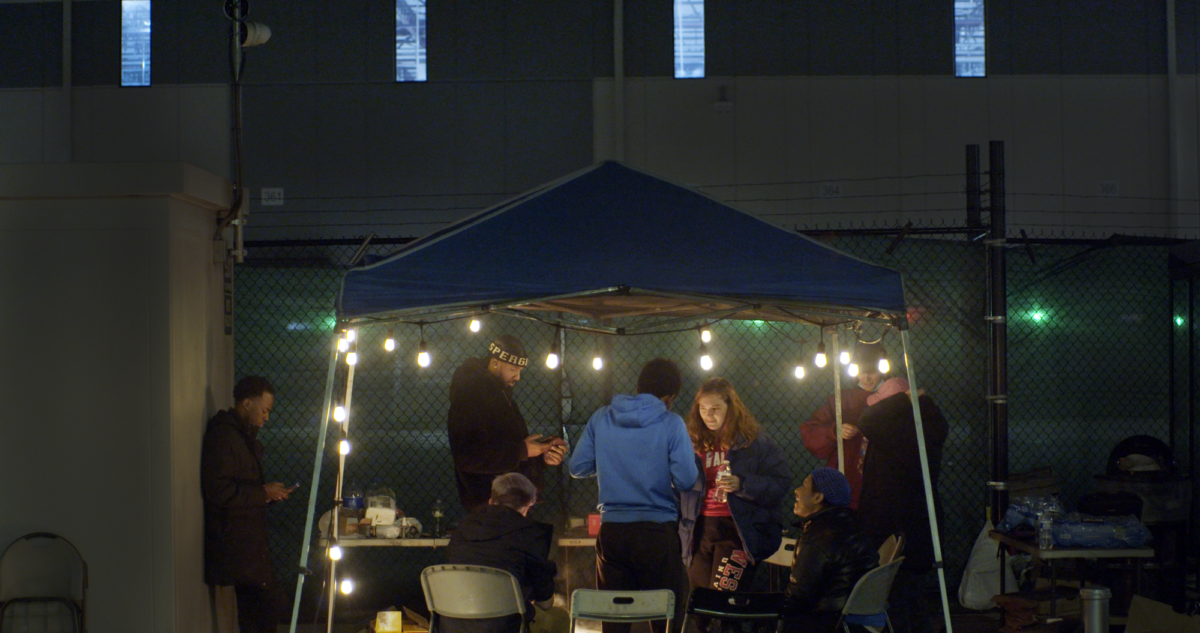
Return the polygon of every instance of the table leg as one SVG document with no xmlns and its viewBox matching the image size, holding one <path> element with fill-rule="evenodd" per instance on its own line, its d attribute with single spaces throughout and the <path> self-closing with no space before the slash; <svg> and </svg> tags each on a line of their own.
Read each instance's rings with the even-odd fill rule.
<svg viewBox="0 0 1200 633">
<path fill-rule="evenodd" d="M 1056 599 L 1057 594 L 1056 590 L 1057 584 L 1057 577 L 1056 568 L 1051 560 L 1042 560 L 1049 568 L 1050 572 L 1051 586 L 1050 584 L 1051 595 L 1049 620 L 1052 621 L 1056 619 Z"/>
<path fill-rule="evenodd" d="M 999 580 L 1000 594 L 1002 595 L 1006 593 L 1006 575 L 1005 571 L 1006 567 L 1006 548 L 1003 544 L 999 544 L 998 552 L 1000 561 L 1000 568 L 999 572 L 1000 576 Z"/>
</svg>

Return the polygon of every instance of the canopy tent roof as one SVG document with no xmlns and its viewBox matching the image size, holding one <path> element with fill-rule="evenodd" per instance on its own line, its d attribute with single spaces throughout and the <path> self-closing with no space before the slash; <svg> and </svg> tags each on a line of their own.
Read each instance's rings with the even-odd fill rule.
<svg viewBox="0 0 1200 633">
<path fill-rule="evenodd" d="M 901 273 L 851 256 L 790 231 L 783 230 L 692 189 L 676 185 L 615 162 L 604 162 L 551 182 L 413 242 L 379 262 L 346 271 L 338 303 L 338 318 L 345 322 L 429 321 L 491 311 L 518 313 L 556 323 L 558 312 L 599 320 L 649 316 L 650 330 L 665 322 L 709 317 L 806 322 L 824 325 L 862 319 L 891 319 L 905 311 Z"/>
</svg>

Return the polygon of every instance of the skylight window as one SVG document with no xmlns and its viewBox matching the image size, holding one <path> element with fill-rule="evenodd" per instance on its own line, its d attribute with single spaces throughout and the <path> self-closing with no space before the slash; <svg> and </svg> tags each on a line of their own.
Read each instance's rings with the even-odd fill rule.
<svg viewBox="0 0 1200 633">
<path fill-rule="evenodd" d="M 395 48 L 396 82 L 422 82 L 427 80 L 426 23 L 426 0 L 396 0 L 396 44 Z"/>
<path fill-rule="evenodd" d="M 151 20 L 150 0 L 122 0 L 121 55 L 121 86 L 150 86 L 151 63 L 150 54 Z"/>
<path fill-rule="evenodd" d="M 704 0 L 674 0 L 674 44 L 675 78 L 704 78 L 705 71 Z"/>
<path fill-rule="evenodd" d="M 959 77 L 986 77 L 985 19 L 984 0 L 954 0 L 955 20 L 955 74 Z"/>
</svg>

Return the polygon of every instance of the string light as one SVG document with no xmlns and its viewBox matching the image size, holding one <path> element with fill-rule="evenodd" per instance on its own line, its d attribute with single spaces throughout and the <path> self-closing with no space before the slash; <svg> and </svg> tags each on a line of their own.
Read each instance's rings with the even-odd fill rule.
<svg viewBox="0 0 1200 633">
<path fill-rule="evenodd" d="M 839 360 L 842 365 L 846 365 L 850 364 L 850 354 L 848 350 L 844 350 L 839 353 Z"/>
<path fill-rule="evenodd" d="M 338 339 L 338 351 L 341 353 L 345 353 L 349 348 L 349 341 L 344 337 Z"/>
<path fill-rule="evenodd" d="M 328 553 L 330 559 L 336 561 L 342 559 L 342 551 L 340 546 L 335 545 L 330 547 Z"/>
<path fill-rule="evenodd" d="M 700 357 L 699 362 L 702 369 L 706 371 L 711 370 L 713 366 L 713 362 L 711 357 L 708 352 L 706 343 L 702 342 L 700 346 Z"/>
<path fill-rule="evenodd" d="M 816 367 L 821 368 L 825 367 L 827 364 L 827 357 L 824 343 L 822 341 L 818 346 L 816 354 L 814 358 L 814 363 Z"/>
<path fill-rule="evenodd" d="M 707 326 L 702 326 L 700 330 L 700 336 L 702 343 L 707 343 L 711 342 L 712 336 L 710 328 Z"/>
<path fill-rule="evenodd" d="M 794 376 L 798 379 L 803 379 L 805 376 L 805 368 L 803 364 L 797 364 L 794 370 Z"/>
<path fill-rule="evenodd" d="M 349 352 L 346 356 L 346 364 L 352 366 L 357 364 L 358 357 L 357 352 Z"/>
<path fill-rule="evenodd" d="M 597 352 L 592 360 L 592 366 L 594 370 L 598 371 L 602 369 L 604 365 L 603 357 Z"/>
<path fill-rule="evenodd" d="M 481 322 L 476 318 L 471 318 L 469 325 L 469 329 L 472 333 L 476 333 L 480 331 L 481 327 Z"/>
<path fill-rule="evenodd" d="M 859 373 L 859 368 L 857 363 L 852 363 L 848 366 L 847 373 L 850 377 L 856 377 Z"/>
<path fill-rule="evenodd" d="M 548 354 L 546 358 L 546 366 L 552 370 L 556 369 L 560 363 L 560 350 L 559 341 L 560 329 L 556 328 L 553 340 Z"/>
<path fill-rule="evenodd" d="M 389 329 L 383 346 L 386 352 L 390 352 L 394 351 L 395 347 L 394 329 Z"/>
<path fill-rule="evenodd" d="M 881 358 L 878 363 L 878 368 L 879 372 L 885 374 L 890 371 L 890 365 L 889 361 L 885 358 Z"/>
<path fill-rule="evenodd" d="M 345 337 L 348 343 L 354 342 L 356 339 L 356 329 L 351 328 L 346 330 L 346 334 Z"/>
<path fill-rule="evenodd" d="M 420 340 L 418 348 L 417 363 L 420 367 L 425 368 L 429 367 L 431 363 L 431 357 L 427 349 L 427 346 L 423 334 L 423 324 L 420 330 Z"/>
<path fill-rule="evenodd" d="M 351 447 L 349 440 L 345 439 L 341 439 L 339 443 L 339 453 L 342 455 L 346 455 L 350 453 Z"/>
<path fill-rule="evenodd" d="M 333 414 L 333 418 L 336 422 L 341 423 L 345 421 L 347 416 L 346 413 L 346 409 L 341 405 L 339 405 L 334 408 Z"/>
<path fill-rule="evenodd" d="M 347 595 L 353 592 L 354 588 L 354 583 L 351 579 L 347 578 L 341 581 L 340 586 L 340 590 L 342 594 Z"/>
</svg>

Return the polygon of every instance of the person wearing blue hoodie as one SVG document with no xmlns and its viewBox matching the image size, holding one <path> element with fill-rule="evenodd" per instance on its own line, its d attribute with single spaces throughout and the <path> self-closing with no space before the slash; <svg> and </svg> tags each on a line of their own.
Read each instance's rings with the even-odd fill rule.
<svg viewBox="0 0 1200 633">
<path fill-rule="evenodd" d="M 639 374 L 636 396 L 619 395 L 592 415 L 568 463 L 573 478 L 598 477 L 601 525 L 596 544 L 598 589 L 612 590 L 670 589 L 676 594 L 673 630 L 679 630 L 689 590 L 678 532 L 679 511 L 677 492 L 693 488 L 699 475 L 690 438 L 682 418 L 670 410 L 681 389 L 682 376 L 676 363 L 659 357 L 647 363 Z M 629 624 L 603 623 L 604 633 L 626 633 Z M 662 620 L 651 624 L 655 633 L 665 630 Z"/>
</svg>

